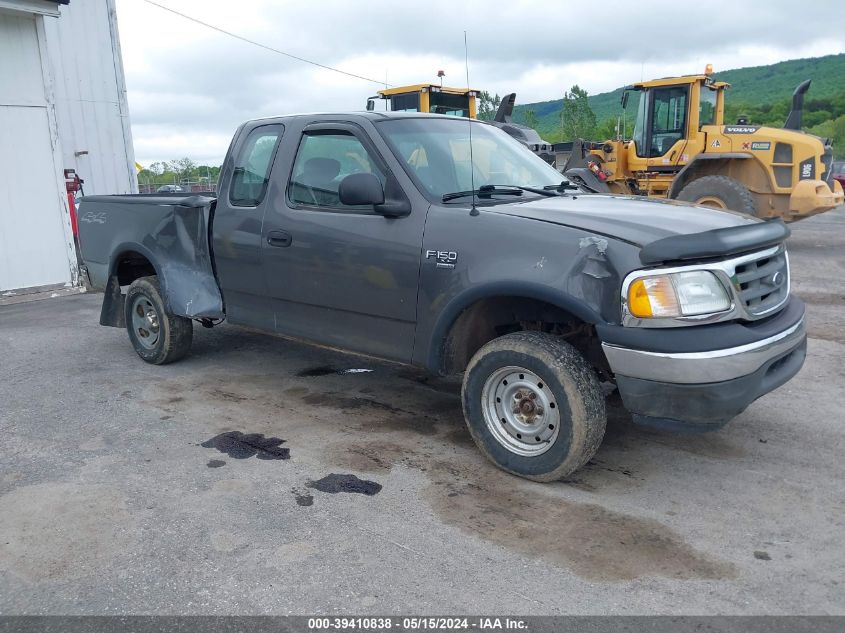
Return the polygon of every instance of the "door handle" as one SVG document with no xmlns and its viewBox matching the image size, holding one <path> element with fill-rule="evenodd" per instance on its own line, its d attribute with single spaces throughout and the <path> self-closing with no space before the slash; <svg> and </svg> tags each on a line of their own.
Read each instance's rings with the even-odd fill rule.
<svg viewBox="0 0 845 633">
<path fill-rule="evenodd" d="M 275 247 L 287 247 L 291 245 L 292 241 L 292 237 L 288 232 L 277 230 L 268 232 L 267 239 L 268 244 Z"/>
</svg>

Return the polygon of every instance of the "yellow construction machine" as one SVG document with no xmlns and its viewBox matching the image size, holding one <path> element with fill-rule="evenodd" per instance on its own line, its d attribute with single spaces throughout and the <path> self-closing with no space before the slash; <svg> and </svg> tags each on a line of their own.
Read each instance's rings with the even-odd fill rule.
<svg viewBox="0 0 845 633">
<path fill-rule="evenodd" d="M 600 142 L 575 141 L 563 171 L 600 191 L 660 198 L 671 198 L 719 208 L 727 208 L 763 218 L 779 217 L 788 222 L 826 211 L 843 204 L 843 187 L 831 177 L 832 153 L 830 142 L 800 131 L 804 96 L 811 82 L 805 81 L 794 91 L 792 109 L 783 128 L 761 127 L 741 118 L 735 123 L 724 123 L 725 93 L 730 84 L 712 79 L 712 68 L 709 64 L 704 74 L 661 79 L 634 84 L 625 88 L 622 99 L 623 109 L 634 92 L 639 97 L 632 135 L 627 140 L 622 132 L 615 140 Z"/>
<path fill-rule="evenodd" d="M 408 86 L 397 87 L 378 91 L 377 95 L 369 98 L 367 102 L 367 110 L 374 110 L 375 99 L 385 99 L 389 105 L 389 110 L 404 112 L 413 111 L 451 115 L 463 117 L 476 118 L 477 114 L 477 101 L 478 91 L 467 88 L 454 88 L 433 84 L 417 84 Z"/>
<path fill-rule="evenodd" d="M 477 105 L 478 91 L 467 88 L 454 88 L 431 84 L 417 84 L 382 90 L 367 100 L 367 111 L 375 110 L 375 103 L 377 99 L 385 100 L 387 109 L 391 111 L 432 113 L 471 118 L 477 118 Z M 542 139 L 532 128 L 512 122 L 512 114 L 516 95 L 512 92 L 503 98 L 493 119 L 485 123 L 500 128 L 550 163 L 554 160 L 551 150 L 552 144 Z"/>
</svg>

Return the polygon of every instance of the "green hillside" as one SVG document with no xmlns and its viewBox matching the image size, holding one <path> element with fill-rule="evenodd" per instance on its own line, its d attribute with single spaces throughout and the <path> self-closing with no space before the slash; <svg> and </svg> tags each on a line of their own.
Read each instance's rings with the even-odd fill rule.
<svg viewBox="0 0 845 633">
<path fill-rule="evenodd" d="M 747 105 L 749 110 L 778 104 L 777 113 L 773 110 L 772 115 L 778 114 L 786 107 L 796 86 L 805 79 L 813 79 L 813 84 L 806 97 L 805 112 L 812 112 L 813 100 L 836 98 L 845 95 L 845 53 L 815 58 L 791 60 L 770 65 L 735 69 L 715 73 L 715 79 L 729 82 L 731 86 L 726 97 L 728 115 Z M 538 119 L 540 133 L 549 140 L 558 140 L 559 115 L 562 105 L 562 98 L 557 100 L 518 105 L 515 109 L 514 120 L 522 123 L 525 109 L 533 109 Z M 589 101 L 599 123 L 610 118 L 614 119 L 622 113 L 620 101 L 622 91 L 621 87 L 613 91 L 590 96 Z M 569 85 L 550 87 L 550 91 L 557 90 L 560 94 L 569 89 Z M 630 103 L 627 115 L 630 122 L 635 112 Z M 809 125 L 816 125 L 822 121 L 804 121 Z"/>
</svg>

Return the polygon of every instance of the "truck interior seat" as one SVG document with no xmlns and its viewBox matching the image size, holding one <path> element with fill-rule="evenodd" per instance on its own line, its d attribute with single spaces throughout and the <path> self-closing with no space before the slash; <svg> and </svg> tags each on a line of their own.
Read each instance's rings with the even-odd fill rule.
<svg viewBox="0 0 845 633">
<path fill-rule="evenodd" d="M 294 198 L 296 202 L 313 203 L 326 206 L 335 206 L 339 204 L 339 198 L 337 192 L 339 183 L 334 181 L 340 173 L 341 165 L 337 159 L 322 157 L 315 157 L 305 161 L 301 174 L 297 175 L 294 187 Z"/>
</svg>

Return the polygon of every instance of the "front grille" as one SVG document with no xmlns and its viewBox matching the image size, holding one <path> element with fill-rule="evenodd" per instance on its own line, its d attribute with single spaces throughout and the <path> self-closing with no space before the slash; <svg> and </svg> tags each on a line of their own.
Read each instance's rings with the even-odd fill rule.
<svg viewBox="0 0 845 633">
<path fill-rule="evenodd" d="M 736 267 L 734 277 L 741 301 L 747 313 L 752 317 L 761 316 L 777 308 L 786 301 L 789 291 L 789 271 L 786 251 L 782 248 L 774 254 L 741 264 Z"/>
</svg>

